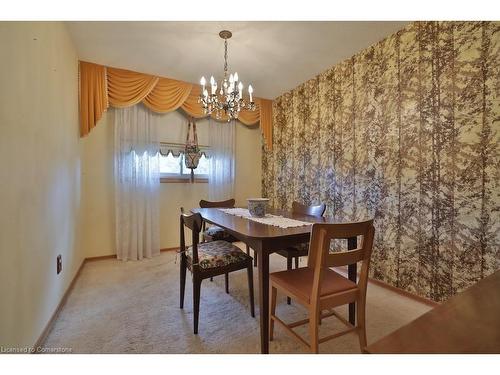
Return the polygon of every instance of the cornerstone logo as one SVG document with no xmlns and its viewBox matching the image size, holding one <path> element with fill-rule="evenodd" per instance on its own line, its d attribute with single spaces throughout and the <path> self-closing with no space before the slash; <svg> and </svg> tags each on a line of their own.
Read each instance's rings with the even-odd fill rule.
<svg viewBox="0 0 500 375">
<path fill-rule="evenodd" d="M 25 354 L 48 353 L 54 354 L 59 353 L 72 353 L 72 348 L 60 347 L 45 347 L 41 346 L 35 347 L 10 347 L 0 346 L 0 354 Z"/>
</svg>

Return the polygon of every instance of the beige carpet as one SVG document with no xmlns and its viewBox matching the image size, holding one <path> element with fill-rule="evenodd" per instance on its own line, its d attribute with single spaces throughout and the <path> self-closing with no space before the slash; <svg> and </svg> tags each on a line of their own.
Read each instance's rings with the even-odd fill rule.
<svg viewBox="0 0 500 375">
<path fill-rule="evenodd" d="M 224 292 L 224 276 L 217 277 L 213 282 L 204 279 L 201 291 L 199 335 L 192 334 L 192 287 L 189 274 L 186 283 L 185 305 L 183 311 L 179 307 L 179 271 L 174 252 L 166 252 L 157 257 L 137 262 L 123 262 L 112 259 L 89 262 L 85 265 L 75 286 L 44 344 L 47 347 L 70 347 L 73 353 L 260 353 L 258 294 L 258 281 L 256 269 L 254 273 L 256 292 L 256 318 L 250 318 L 246 270 L 235 272 L 230 275 L 230 295 Z M 375 341 L 427 311 L 430 307 L 370 283 L 368 290 L 367 317 L 367 328 L 368 344 Z M 360 353 L 357 335 L 352 333 L 320 345 L 320 353 Z M 306 353 L 306 349 L 277 326 L 274 341 L 270 343 L 270 353 Z M 277 313 L 286 321 L 297 320 L 306 317 L 305 309 L 295 304 L 287 305 L 284 296 L 278 295 Z M 320 337 L 327 335 L 345 328 L 335 317 L 324 319 L 320 329 Z M 285 259 L 277 255 L 271 255 L 271 271 L 286 269 Z M 297 330 L 307 337 L 307 325 Z M 345 315 L 348 307 L 342 307 L 337 310 Z"/>
</svg>

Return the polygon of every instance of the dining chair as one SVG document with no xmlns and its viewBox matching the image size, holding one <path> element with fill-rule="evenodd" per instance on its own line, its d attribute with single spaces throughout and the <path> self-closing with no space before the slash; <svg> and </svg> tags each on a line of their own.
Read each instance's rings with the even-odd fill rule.
<svg viewBox="0 0 500 375">
<path fill-rule="evenodd" d="M 365 317 L 367 282 L 373 243 L 374 233 L 373 219 L 365 222 L 333 224 L 313 223 L 307 267 L 277 272 L 270 274 L 270 306 L 269 339 L 273 340 L 275 321 L 284 328 L 286 332 L 297 339 L 314 353 L 318 353 L 319 344 L 351 332 L 357 332 L 362 353 L 367 344 Z M 307 309 L 309 318 L 291 323 L 286 323 L 276 316 L 276 299 L 278 290 L 288 296 L 290 295 Z M 345 330 L 322 338 L 318 338 L 318 326 L 321 320 L 330 316 L 335 316 L 349 328 Z M 361 246 L 353 250 L 330 253 L 330 246 L 331 240 L 350 238 L 362 236 Z M 363 262 L 359 278 L 356 283 L 329 268 L 346 266 L 358 262 Z M 332 309 L 352 302 L 356 303 L 357 319 L 356 326 L 352 324 Z M 303 325 L 309 323 L 309 342 L 295 332 L 293 328 Z"/>
<path fill-rule="evenodd" d="M 252 258 L 230 242 L 221 240 L 199 243 L 199 236 L 202 226 L 203 221 L 201 215 L 197 213 L 189 215 L 181 208 L 180 225 L 180 251 L 181 255 L 180 266 L 180 308 L 182 309 L 184 305 L 184 300 L 185 284 L 187 269 L 192 273 L 193 289 L 193 316 L 194 334 L 198 334 L 198 327 L 201 284 L 204 279 L 224 274 L 227 275 L 231 272 L 243 269 L 247 269 L 251 316 L 255 318 L 254 305 L 253 273 Z M 192 233 L 192 245 L 188 247 L 186 244 L 184 231 L 185 227 L 189 228 Z M 226 292 L 228 292 L 227 287 L 227 278 L 226 281 Z"/>
<path fill-rule="evenodd" d="M 292 269 L 292 263 L 295 259 L 295 268 L 299 268 L 299 258 L 308 255 L 309 247 L 309 242 L 304 242 L 306 243 L 299 244 L 293 247 L 289 247 L 285 249 L 277 251 L 277 254 L 281 255 L 287 259 L 287 270 Z M 292 204 L 292 213 L 307 215 L 311 216 L 322 217 L 326 209 L 326 205 L 324 204 L 307 206 L 295 201 Z M 291 298 L 287 296 L 287 304 L 291 304 Z"/>
<path fill-rule="evenodd" d="M 203 221 L 203 236 L 203 241 L 221 240 L 225 240 L 231 242 L 235 242 L 240 241 L 237 239 L 222 228 L 212 225 L 206 230 L 206 223 L 207 222 Z M 214 201 L 200 200 L 199 205 L 202 208 L 234 208 L 235 204 L 235 199 L 231 199 L 223 201 Z M 250 256 L 250 248 L 246 243 L 246 253 Z M 254 256 L 254 266 L 256 266 L 257 258 L 258 257 Z"/>
<path fill-rule="evenodd" d="M 234 237 L 232 236 L 226 231 L 222 228 L 214 225 L 210 225 L 207 230 L 205 221 L 203 221 L 202 228 L 202 234 L 203 242 L 207 241 L 222 240 L 233 242 L 239 241 Z M 235 204 L 235 199 L 230 199 L 223 201 L 214 201 L 200 200 L 199 205 L 202 208 L 234 208 Z"/>
</svg>

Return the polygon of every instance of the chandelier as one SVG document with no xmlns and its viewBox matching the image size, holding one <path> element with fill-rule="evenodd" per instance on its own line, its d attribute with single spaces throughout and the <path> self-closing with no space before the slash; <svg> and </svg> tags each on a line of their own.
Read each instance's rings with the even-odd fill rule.
<svg viewBox="0 0 500 375">
<path fill-rule="evenodd" d="M 219 85 L 212 75 L 207 89 L 206 85 L 207 83 L 204 76 L 201 78 L 200 82 L 202 89 L 198 102 L 201 103 L 205 114 L 209 115 L 215 113 L 216 119 L 221 119 L 223 115 L 227 116 L 228 122 L 233 119 L 237 119 L 241 109 L 246 109 L 251 111 L 255 110 L 255 104 L 252 97 L 253 89 L 251 85 L 248 86 L 249 102 L 246 102 L 243 98 L 243 84 L 239 79 L 237 72 L 228 76 L 227 53 L 227 40 L 232 37 L 232 33 L 227 30 L 223 30 L 218 34 L 224 41 L 224 76 Z"/>
</svg>

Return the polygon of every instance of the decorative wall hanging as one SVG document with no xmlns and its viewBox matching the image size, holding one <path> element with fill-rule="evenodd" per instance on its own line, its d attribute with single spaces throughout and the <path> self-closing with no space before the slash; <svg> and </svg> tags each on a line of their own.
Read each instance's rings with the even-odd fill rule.
<svg viewBox="0 0 500 375">
<path fill-rule="evenodd" d="M 201 155 L 200 149 L 198 145 L 196 126 L 195 120 L 189 117 L 188 124 L 188 128 L 186 140 L 185 151 L 185 155 L 184 159 L 186 168 L 191 169 L 191 182 L 194 182 L 194 171 L 198 166 Z M 193 130 L 193 134 L 191 138 L 191 125 Z"/>
<path fill-rule="evenodd" d="M 463 290 L 500 268 L 500 87 L 500 22 L 416 22 L 324 72 L 274 100 L 274 147 L 272 152 L 263 152 L 263 196 L 271 198 L 272 207 L 289 209 L 294 199 L 309 204 L 321 201 L 327 205 L 327 215 L 339 221 L 352 221 L 374 217 L 376 231 L 370 276 L 435 301 L 442 301 Z"/>
</svg>

